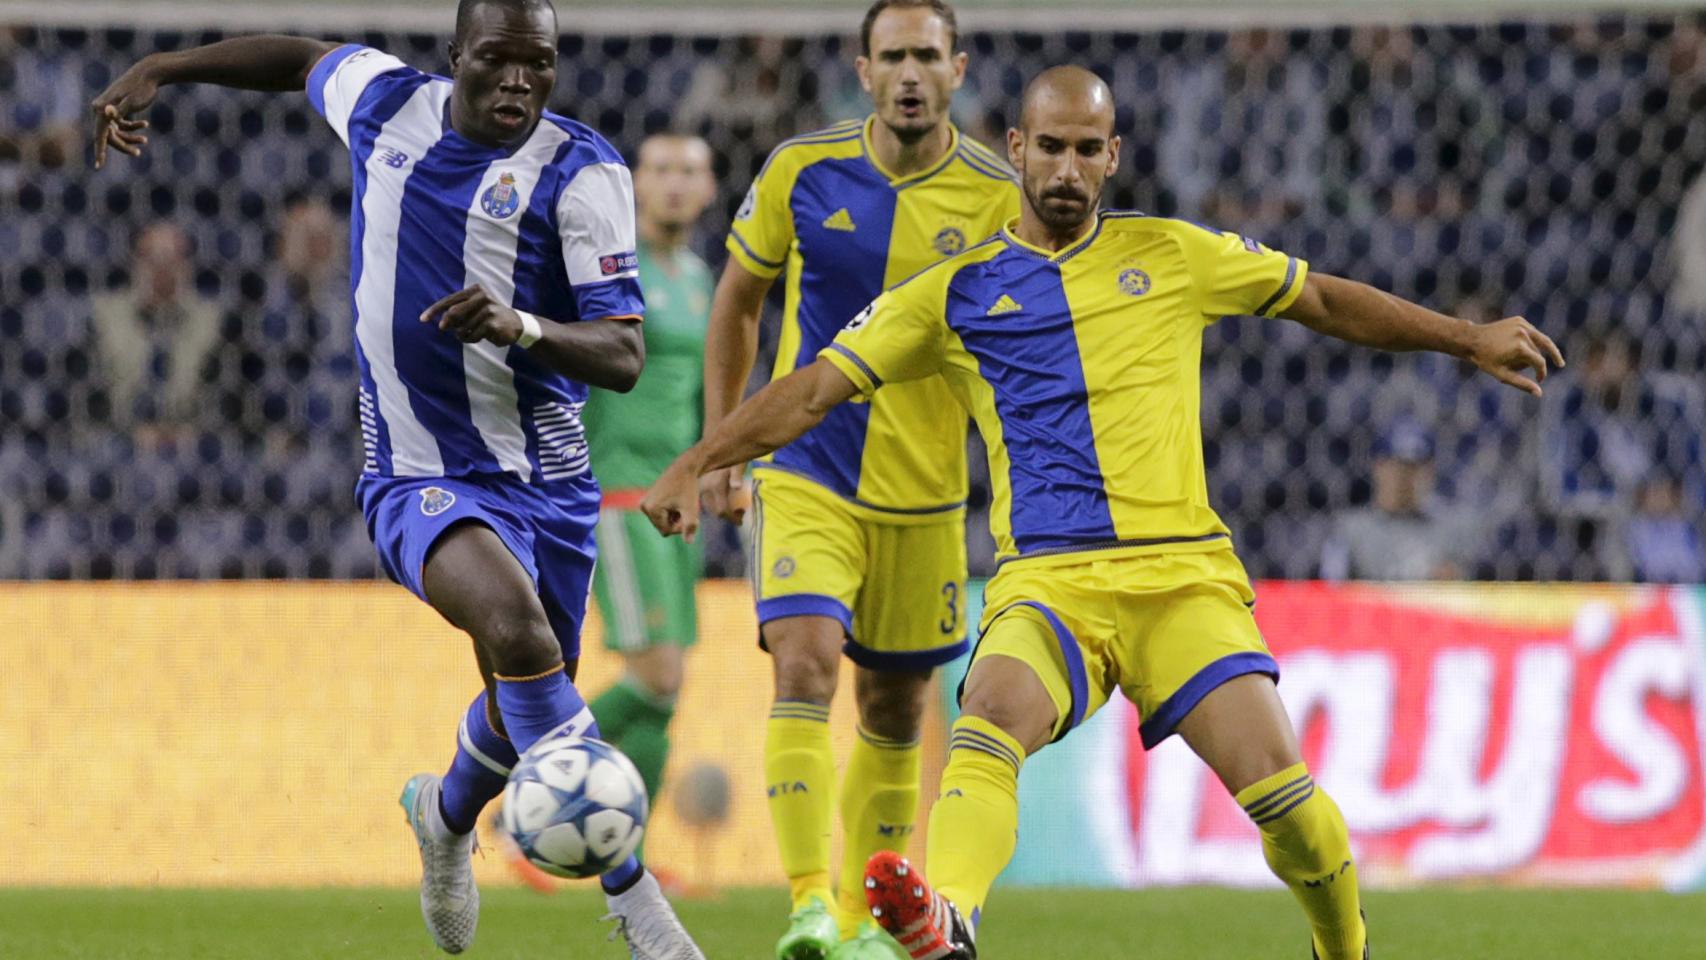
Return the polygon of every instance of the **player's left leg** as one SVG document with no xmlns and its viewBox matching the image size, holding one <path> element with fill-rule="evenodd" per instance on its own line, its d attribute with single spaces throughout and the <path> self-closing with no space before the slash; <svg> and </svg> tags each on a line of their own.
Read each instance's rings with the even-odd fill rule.
<svg viewBox="0 0 1706 960">
<path fill-rule="evenodd" d="M 1322 960 L 1357 960 L 1366 954 L 1366 931 L 1361 917 L 1357 875 L 1342 814 L 1329 796 L 1315 784 L 1299 752 L 1293 729 L 1269 675 L 1247 674 L 1227 681 L 1205 696 L 1178 725 L 1177 731 L 1209 766 L 1261 830 L 1265 855 L 1271 869 L 1292 891 L 1308 917 L 1313 932 L 1314 948 Z"/>
<path fill-rule="evenodd" d="M 859 728 L 842 780 L 839 803 L 844 842 L 837 891 L 837 918 L 842 939 L 855 941 L 835 957 L 859 957 L 859 940 L 886 939 L 872 929 L 863 883 L 865 866 L 875 853 L 904 851 L 916 826 L 922 765 L 920 733 L 933 688 L 934 668 L 959 656 L 966 647 L 963 594 L 965 589 L 964 517 L 957 512 L 928 523 L 898 524 L 862 521 L 867 546 L 865 579 L 854 605 L 854 630 L 845 649 L 856 665 L 855 683 Z"/>
<path fill-rule="evenodd" d="M 870 917 L 863 884 L 865 864 L 879 851 L 903 853 L 916 827 L 922 764 L 920 734 L 927 703 L 934 690 L 933 671 L 882 671 L 858 666 L 855 677 L 855 692 L 859 717 L 857 735 L 843 773 L 839 804 L 843 836 L 843 851 L 837 891 L 837 919 L 843 941 L 859 937 L 861 924 L 869 926 Z"/>
<path fill-rule="evenodd" d="M 574 662 L 579 652 L 579 638 L 591 585 L 596 547 L 592 524 L 575 508 L 572 496 L 556 497 L 548 487 L 517 484 L 512 492 L 525 502 L 534 522 L 534 556 L 539 572 L 539 599 L 556 634 L 562 640 L 565 662 Z M 610 913 L 606 919 L 615 919 L 634 957 L 668 960 L 703 960 L 703 956 L 680 923 L 653 874 L 643 868 L 636 856 L 600 877 Z M 593 718 L 587 734 L 602 738 L 603 732 Z"/>
<path fill-rule="evenodd" d="M 1035 595 L 1078 606 L 1081 613 L 1094 614 L 1094 607 L 1070 574 L 1053 584 L 1031 582 L 1022 574 L 992 583 L 987 597 L 992 611 L 961 694 L 962 713 L 950 733 L 948 764 L 930 818 L 926 860 L 937 885 L 933 892 L 914 866 L 891 854 L 877 854 L 867 866 L 867 899 L 878 919 L 915 960 L 962 960 L 976 956 L 975 927 L 990 886 L 1014 853 L 1018 820 L 1018 774 L 1024 760 L 1106 702 L 1105 664 L 1086 653 L 1079 639 L 1054 611 L 1027 597 Z M 1096 620 L 1072 619 L 1079 634 L 1094 636 Z"/>
<path fill-rule="evenodd" d="M 930 820 L 926 859 L 936 883 L 934 891 L 917 868 L 894 852 L 881 851 L 868 860 L 864 885 L 869 910 L 913 960 L 967 960 L 976 956 L 975 927 L 989 889 L 1014 852 L 1018 819 L 1017 775 L 1026 755 L 1047 743 L 1058 714 L 1046 687 L 1029 664 L 1005 655 L 980 656 L 966 682 L 962 715 L 952 729 L 948 764 Z"/>
<path fill-rule="evenodd" d="M 1254 598 L 1242 567 L 1229 549 L 1126 559 L 1119 581 L 1122 634 L 1142 641 L 1124 646 L 1122 686 L 1144 718 L 1140 731 L 1144 745 L 1151 748 L 1176 731 L 1209 766 L 1260 829 L 1267 861 L 1276 875 L 1288 885 L 1308 916 L 1315 948 L 1324 960 L 1356 960 L 1364 955 L 1366 935 L 1359 911 L 1356 873 L 1344 820 L 1334 802 L 1315 785 L 1299 752 L 1295 734 L 1275 688 L 1278 672 L 1248 606 Z"/>
</svg>

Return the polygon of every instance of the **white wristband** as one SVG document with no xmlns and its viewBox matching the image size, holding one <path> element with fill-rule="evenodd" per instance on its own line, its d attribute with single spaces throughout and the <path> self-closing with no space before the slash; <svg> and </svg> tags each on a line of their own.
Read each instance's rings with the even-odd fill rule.
<svg viewBox="0 0 1706 960">
<path fill-rule="evenodd" d="M 528 312 L 516 311 L 522 323 L 522 331 L 516 342 L 522 349 L 529 349 L 543 337 L 542 325 L 538 317 Z"/>
</svg>

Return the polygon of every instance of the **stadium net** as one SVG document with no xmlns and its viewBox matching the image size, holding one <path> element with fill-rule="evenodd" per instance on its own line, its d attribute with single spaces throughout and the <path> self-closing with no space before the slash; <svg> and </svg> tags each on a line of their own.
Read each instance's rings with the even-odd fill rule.
<svg viewBox="0 0 1706 960">
<path fill-rule="evenodd" d="M 968 15 L 963 44 L 971 63 L 954 112 L 965 133 L 999 146 L 1024 80 L 1045 65 L 1075 61 L 1112 82 L 1125 146 L 1106 204 L 1219 225 L 1449 313 L 1482 320 L 1521 312 L 1561 342 L 1572 364 L 1537 402 L 1439 356 L 1394 356 L 1346 347 L 1281 321 L 1228 318 L 1206 334 L 1202 409 L 1210 492 L 1255 577 L 1690 580 L 1706 578 L 1702 539 L 1706 257 L 1706 18 L 1691 12 L 1467 23 L 1331 23 L 1245 27 L 1076 18 L 1063 11 L 1054 28 Z M 35 6 L 0 25 L 0 560 L 0 578 L 372 577 L 376 566 L 349 489 L 360 463 L 347 285 L 348 164 L 341 145 L 302 98 L 193 87 L 167 89 L 154 110 L 150 154 L 92 174 L 83 159 L 86 102 L 138 57 L 266 25 L 254 18 L 211 29 L 173 16 L 105 20 Z M 714 267 L 729 217 L 768 151 L 782 139 L 868 110 L 853 69 L 857 12 L 799 19 L 764 12 L 720 23 L 654 11 L 641 25 L 564 34 L 554 109 L 594 125 L 626 151 L 651 131 L 701 132 L 717 151 L 721 196 L 697 242 Z M 320 19 L 320 28 L 442 72 L 450 15 L 391 26 Z M 987 477 L 975 476 L 972 561 L 987 571 Z M 712 572 L 740 573 L 738 540 L 712 543 Z"/>
</svg>

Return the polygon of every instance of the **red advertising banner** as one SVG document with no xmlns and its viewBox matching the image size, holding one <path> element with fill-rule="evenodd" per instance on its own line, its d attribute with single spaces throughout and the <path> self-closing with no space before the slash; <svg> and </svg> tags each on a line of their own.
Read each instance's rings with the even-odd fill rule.
<svg viewBox="0 0 1706 960">
<path fill-rule="evenodd" d="M 1267 582 L 1258 589 L 1257 617 L 1282 670 L 1280 689 L 1312 770 L 1346 815 L 1365 880 L 1386 886 L 1469 878 L 1519 884 L 1622 884 L 1681 888 L 1699 885 L 1706 867 L 1706 660 L 1699 593 L 1695 589 L 1539 586 L 1381 586 Z M 1175 737 L 1146 756 L 1139 742 L 1137 714 L 1121 702 L 1116 731 L 1101 729 L 1123 749 L 1125 830 L 1114 829 L 1106 808 L 1086 813 L 1099 840 L 1123 832 L 1126 847 L 1102 859 L 1101 879 L 1127 883 L 1269 883 L 1255 830 L 1217 782 Z"/>
</svg>

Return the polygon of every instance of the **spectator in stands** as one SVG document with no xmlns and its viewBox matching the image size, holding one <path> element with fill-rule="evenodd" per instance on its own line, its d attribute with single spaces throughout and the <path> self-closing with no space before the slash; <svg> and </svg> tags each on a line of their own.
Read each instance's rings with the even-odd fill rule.
<svg viewBox="0 0 1706 960">
<path fill-rule="evenodd" d="M 1675 477 L 1660 471 L 1642 481 L 1636 496 L 1635 512 L 1625 525 L 1624 542 L 1636 580 L 1647 582 L 1676 583 L 1706 583 L 1706 549 L 1702 545 L 1701 532 L 1683 509 L 1682 486 Z"/>
<path fill-rule="evenodd" d="M 80 65 L 73 62 L 68 52 L 46 49 L 32 41 L 30 29 L 20 26 L 0 26 L 0 188 L 10 189 L 18 168 L 59 168 L 81 155 L 84 109 Z"/>
<path fill-rule="evenodd" d="M 1579 379 L 1557 392 L 1550 406 L 1543 463 L 1543 487 L 1558 513 L 1602 518 L 1629 510 L 1638 485 L 1660 467 L 1685 477 L 1685 487 L 1699 487 L 1700 454 L 1698 388 L 1684 380 L 1642 370 L 1637 343 L 1619 327 L 1609 325 L 1584 335 L 1585 345 L 1572 355 L 1582 357 Z"/>
<path fill-rule="evenodd" d="M 1166 101 L 1157 158 L 1160 177 L 1175 198 L 1180 215 L 1218 224 L 1236 224 L 1258 236 L 1268 236 L 1291 218 L 1320 207 L 1327 122 L 1325 65 L 1316 58 L 1289 56 L 1286 33 L 1261 29 L 1233 32 L 1222 54 L 1182 64 L 1155 93 Z"/>
<path fill-rule="evenodd" d="M 1370 505 L 1338 514 L 1323 552 L 1320 575 L 1325 579 L 1410 580 L 1462 578 L 1475 543 L 1472 517 L 1454 511 L 1435 495 L 1434 438 L 1416 420 L 1401 418 L 1386 428 L 1377 440 L 1372 473 L 1373 493 Z"/>
<path fill-rule="evenodd" d="M 282 217 L 258 328 L 238 331 L 244 373 L 253 394 L 250 400 L 261 404 L 257 425 L 285 426 L 295 431 L 335 426 L 340 434 L 347 434 L 338 416 L 353 395 L 354 369 L 347 273 L 346 229 L 326 201 L 313 196 L 290 199 Z"/>
<path fill-rule="evenodd" d="M 695 71 L 686 96 L 678 106 L 675 121 L 683 129 L 702 133 L 719 132 L 721 138 L 747 139 L 761 145 L 761 152 L 788 137 L 811 131 L 821 124 L 823 118 L 816 108 L 817 88 L 816 65 L 806 63 L 799 57 L 799 42 L 775 35 L 752 35 L 739 38 L 731 56 L 706 59 Z M 868 111 L 861 109 L 848 117 L 859 116 Z"/>
<path fill-rule="evenodd" d="M 1352 32 L 1351 48 L 1356 58 L 1339 104 L 1346 126 L 1343 184 L 1351 191 L 1352 219 L 1362 223 L 1370 212 L 1408 223 L 1424 218 L 1457 222 L 1476 201 L 1475 191 L 1486 171 L 1487 156 L 1500 141 L 1494 104 L 1473 73 L 1473 61 L 1417 48 L 1414 31 L 1407 27 L 1364 27 Z"/>
<path fill-rule="evenodd" d="M 1621 530 L 1636 507 L 1638 494 L 1652 477 L 1663 475 L 1678 481 L 1680 500 L 1698 510 L 1706 500 L 1706 475 L 1702 474 L 1701 442 L 1702 402 L 1699 387 L 1686 376 L 1663 373 L 1643 366 L 1639 344 L 1621 325 L 1606 323 L 1589 328 L 1573 356 L 1582 357 L 1578 377 L 1549 391 L 1543 413 L 1541 483 L 1546 509 L 1556 516 L 1558 529 L 1576 555 L 1574 577 L 1625 580 L 1635 575 Z"/>
<path fill-rule="evenodd" d="M 206 405 L 201 391 L 211 378 L 210 365 L 221 338 L 219 309 L 194 291 L 191 277 L 189 237 L 182 228 L 168 221 L 155 221 L 135 236 L 128 284 L 92 301 L 97 360 L 111 403 L 111 415 L 116 425 L 134 428 L 139 441 L 168 439 L 198 421 Z"/>
</svg>

